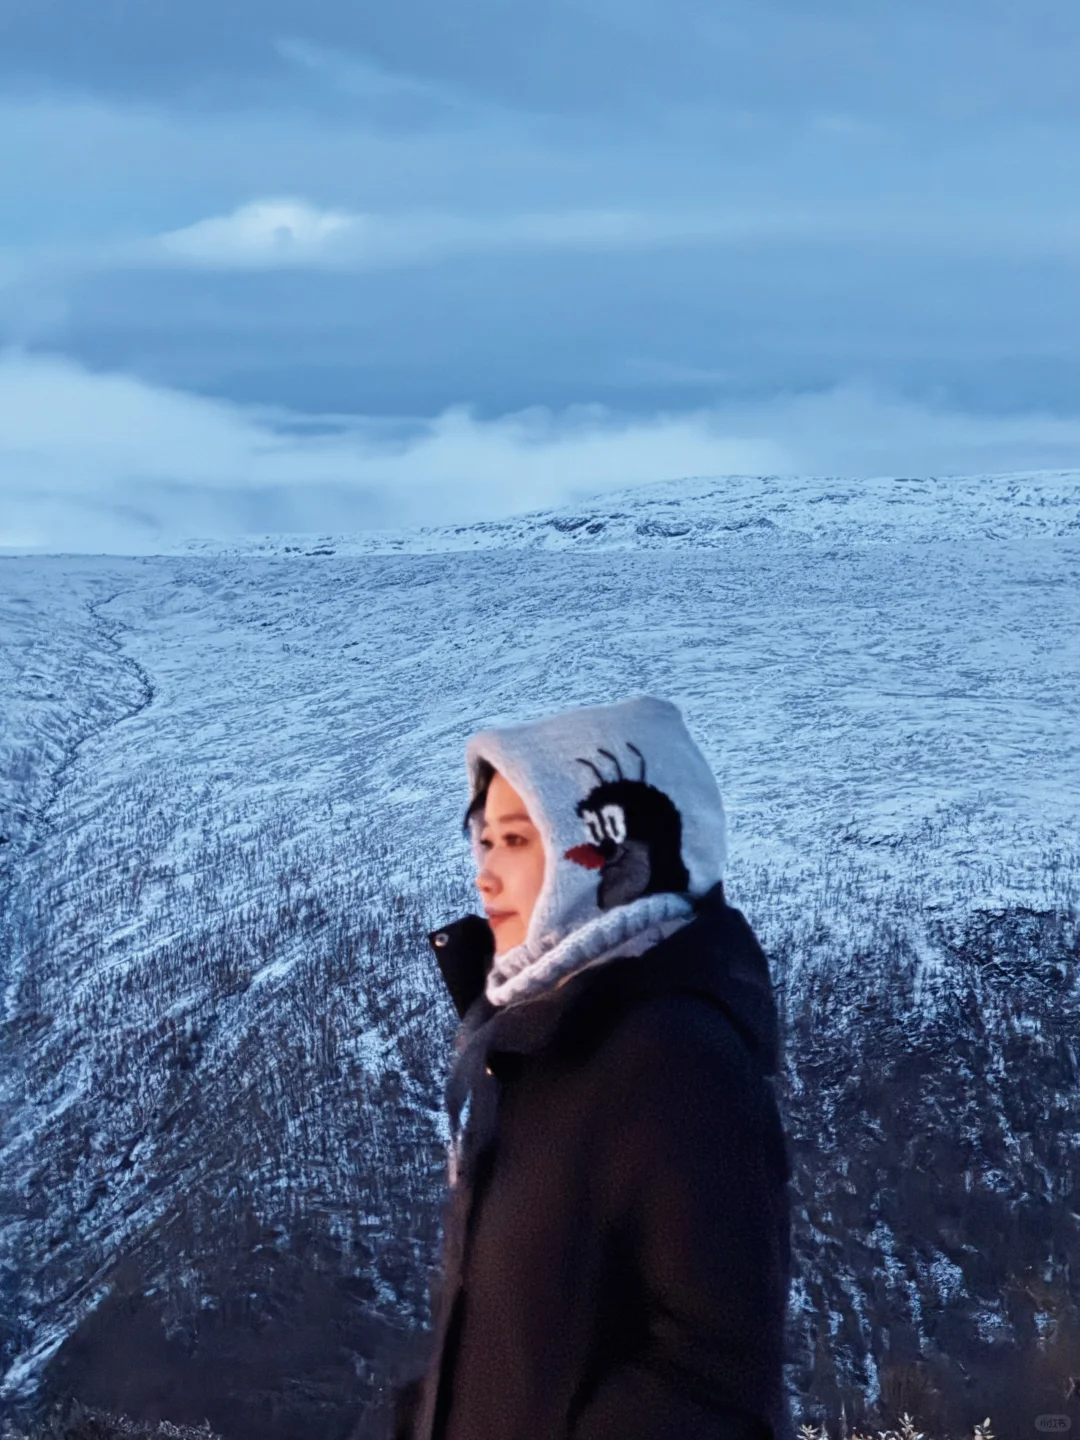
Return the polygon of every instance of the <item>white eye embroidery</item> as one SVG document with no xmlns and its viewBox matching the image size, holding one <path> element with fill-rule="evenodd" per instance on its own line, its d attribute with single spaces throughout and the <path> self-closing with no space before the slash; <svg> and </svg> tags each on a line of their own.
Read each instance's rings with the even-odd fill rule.
<svg viewBox="0 0 1080 1440">
<path fill-rule="evenodd" d="M 601 811 L 605 830 L 612 840 L 618 844 L 624 841 L 627 834 L 624 811 L 620 805 L 611 804 L 603 807 Z"/>
<path fill-rule="evenodd" d="M 585 810 L 582 815 L 591 841 L 598 846 L 604 839 L 604 832 L 599 818 L 594 811 Z"/>
</svg>

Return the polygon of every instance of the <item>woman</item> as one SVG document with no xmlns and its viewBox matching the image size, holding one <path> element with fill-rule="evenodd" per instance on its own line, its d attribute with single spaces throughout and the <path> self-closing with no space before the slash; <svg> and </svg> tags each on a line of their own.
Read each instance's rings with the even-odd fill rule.
<svg viewBox="0 0 1080 1440">
<path fill-rule="evenodd" d="M 450 1188 L 431 1359 L 424 1373 L 399 1391 L 395 1435 L 413 1440 L 790 1440 L 792 1429 L 781 1376 L 790 1261 L 787 1152 L 771 1081 L 779 1058 L 777 1017 L 765 957 L 742 916 L 724 901 L 725 821 L 717 785 L 674 704 L 643 697 L 475 734 L 465 750 L 472 794 L 467 814 L 485 917 L 467 916 L 431 934 L 440 967 L 462 1022 L 446 1096 L 451 1125 Z"/>
</svg>

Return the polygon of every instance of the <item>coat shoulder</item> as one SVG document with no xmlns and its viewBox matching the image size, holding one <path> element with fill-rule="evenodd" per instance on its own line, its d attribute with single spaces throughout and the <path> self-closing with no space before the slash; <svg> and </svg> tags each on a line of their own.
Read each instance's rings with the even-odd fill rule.
<svg viewBox="0 0 1080 1440">
<path fill-rule="evenodd" d="M 701 1101 L 711 1098 L 726 1110 L 734 1103 L 755 1109 L 762 1096 L 762 1074 L 735 1021 L 720 1003 L 694 992 L 668 990 L 641 997 L 604 1015 L 602 1024 L 592 1027 L 586 1067 L 590 1085 L 624 1108 L 629 1105 L 647 1111 L 664 1110 L 692 1092 Z"/>
<path fill-rule="evenodd" d="M 774 1094 L 748 1046 L 722 1009 L 697 995 L 674 991 L 648 996 L 620 1015 L 595 1049 L 581 1075 L 580 1100 L 593 1147 L 589 1164 L 595 1193 L 615 1217 L 637 1214 L 640 1206 L 657 1215 L 651 1197 L 673 1185 L 682 1198 L 702 1194 L 717 1215 L 728 1206 L 731 1226 L 746 1224 L 745 1215 L 754 1209 L 782 1211 L 790 1168 L 782 1122 Z"/>
<path fill-rule="evenodd" d="M 616 1060 L 622 1065 L 651 1067 L 661 1063 L 706 1059 L 725 1068 L 745 1069 L 748 1075 L 753 1068 L 751 1052 L 741 1033 L 737 1022 L 723 1002 L 694 990 L 672 988 L 645 995 L 615 1009 L 597 1047 L 597 1058 Z"/>
</svg>

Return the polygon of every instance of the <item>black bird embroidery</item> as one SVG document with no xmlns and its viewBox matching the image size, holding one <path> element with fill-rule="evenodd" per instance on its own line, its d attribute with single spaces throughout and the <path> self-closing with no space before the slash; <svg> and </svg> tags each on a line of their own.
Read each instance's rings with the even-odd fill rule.
<svg viewBox="0 0 1080 1440">
<path fill-rule="evenodd" d="M 584 821 L 590 841 L 567 849 L 563 857 L 587 868 L 601 870 L 597 899 L 600 910 L 607 910 L 655 892 L 684 892 L 689 887 L 689 875 L 681 855 L 682 823 L 679 811 L 667 794 L 647 782 L 645 759 L 635 745 L 626 743 L 641 762 L 638 779 L 627 779 L 616 756 L 603 748 L 597 752 L 613 762 L 618 778 L 607 780 L 592 761 L 578 758 L 591 769 L 599 782 L 576 807 L 576 814 Z"/>
</svg>

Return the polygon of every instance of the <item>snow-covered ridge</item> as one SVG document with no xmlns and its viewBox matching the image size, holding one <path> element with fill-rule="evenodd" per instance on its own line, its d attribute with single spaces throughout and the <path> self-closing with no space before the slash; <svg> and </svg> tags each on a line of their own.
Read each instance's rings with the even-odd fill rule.
<svg viewBox="0 0 1080 1440">
<path fill-rule="evenodd" d="M 188 554 L 346 555 L 462 551 L 477 549 L 603 549 L 709 547 L 760 537 L 779 542 L 858 544 L 1080 535 L 1080 469 L 971 476 L 850 478 L 741 475 L 673 480 L 611 492 L 560 508 L 475 523 L 363 532 L 345 535 L 277 534 L 222 541 L 193 539 L 178 543 L 168 552 Z"/>
</svg>

